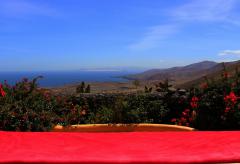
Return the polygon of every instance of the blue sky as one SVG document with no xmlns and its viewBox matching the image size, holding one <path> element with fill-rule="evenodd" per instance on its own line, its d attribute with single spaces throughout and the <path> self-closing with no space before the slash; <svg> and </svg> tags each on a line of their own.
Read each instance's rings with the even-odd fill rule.
<svg viewBox="0 0 240 164">
<path fill-rule="evenodd" d="M 0 71 L 45 70 L 74 70 L 83 68 L 122 67 L 132 67 L 161 68 L 184 65 L 204 60 L 213 60 L 218 62 L 236 60 L 240 59 L 240 49 L 239 45 L 240 35 L 240 0 L 0 0 Z"/>
</svg>

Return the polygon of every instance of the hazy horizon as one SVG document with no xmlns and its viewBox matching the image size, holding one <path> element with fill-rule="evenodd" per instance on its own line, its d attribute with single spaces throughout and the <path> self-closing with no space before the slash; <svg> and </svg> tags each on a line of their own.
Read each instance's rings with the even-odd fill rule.
<svg viewBox="0 0 240 164">
<path fill-rule="evenodd" d="M 177 66 L 182 66 L 206 60 L 217 62 L 239 60 L 240 54 L 240 48 L 238 44 L 240 36 L 240 1 L 236 0 L 175 0 L 171 1 L 161 0 L 80 0 L 82 1 L 74 0 L 40 0 L 0 0 L 0 54 L 1 58 L 0 71 L 67 71 L 85 69 L 92 69 L 113 68 L 120 67 L 125 68 L 129 67 L 142 69 L 161 68 L 167 68 Z"/>
<path fill-rule="evenodd" d="M 198 61 L 193 63 L 189 63 L 180 65 L 176 65 L 167 67 L 134 67 L 122 66 L 104 67 L 92 67 L 73 69 L 56 69 L 54 70 L 50 69 L 28 70 L 0 70 L 0 73 L 4 73 L 11 72 L 15 73 L 18 72 L 25 72 L 25 73 L 29 72 L 42 73 L 47 72 L 45 73 L 52 72 L 76 72 L 80 71 L 87 72 L 135 72 L 133 71 L 141 72 L 153 69 L 167 69 L 175 67 L 182 67 L 198 63 L 202 62 L 206 62 L 206 61 L 219 63 L 226 62 L 224 63 L 237 61 L 239 60 L 235 60 L 217 61 L 204 60 L 202 61 Z"/>
</svg>

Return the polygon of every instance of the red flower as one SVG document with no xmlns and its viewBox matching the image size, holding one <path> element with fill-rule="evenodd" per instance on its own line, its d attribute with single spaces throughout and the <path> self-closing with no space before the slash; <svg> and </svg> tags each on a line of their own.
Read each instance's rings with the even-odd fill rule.
<svg viewBox="0 0 240 164">
<path fill-rule="evenodd" d="M 3 97 L 7 96 L 6 95 L 6 93 L 3 89 L 3 87 L 1 83 L 0 86 L 0 95 Z"/>
<path fill-rule="evenodd" d="M 186 118 L 182 117 L 180 119 L 182 123 L 185 123 L 187 121 Z"/>
<path fill-rule="evenodd" d="M 235 103 L 237 101 L 237 97 L 234 92 L 231 92 L 229 96 L 230 96 L 231 100 L 231 101 Z"/>
<path fill-rule="evenodd" d="M 190 104 L 192 108 L 197 108 L 198 106 L 198 104 L 199 98 L 195 96 L 193 96 L 191 100 Z"/>
<path fill-rule="evenodd" d="M 228 102 L 230 102 L 234 104 L 236 103 L 238 98 L 232 90 L 230 93 L 230 94 L 224 97 L 224 101 L 227 103 Z"/>
<path fill-rule="evenodd" d="M 198 106 L 198 104 L 193 102 L 190 103 L 190 104 L 192 108 L 197 108 Z"/>
<path fill-rule="evenodd" d="M 187 113 L 186 112 L 182 112 L 183 117 L 184 116 L 187 116 Z"/>
<path fill-rule="evenodd" d="M 192 102 L 197 102 L 199 100 L 198 97 L 194 96 L 192 98 Z"/>
<path fill-rule="evenodd" d="M 228 113 L 229 112 L 231 108 L 230 107 L 226 107 L 225 111 L 223 112 Z"/>
</svg>

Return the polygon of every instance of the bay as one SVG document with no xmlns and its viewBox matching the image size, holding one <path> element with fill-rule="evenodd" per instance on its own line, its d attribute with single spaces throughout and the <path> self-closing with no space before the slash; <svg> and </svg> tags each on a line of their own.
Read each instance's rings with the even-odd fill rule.
<svg viewBox="0 0 240 164">
<path fill-rule="evenodd" d="M 55 87 L 62 86 L 70 84 L 75 84 L 79 83 L 83 81 L 88 82 L 123 82 L 128 80 L 122 78 L 120 77 L 131 73 L 135 73 L 138 71 L 52 71 L 46 72 L 48 71 L 45 72 L 0 72 L 0 82 L 3 83 L 5 79 L 10 85 L 14 85 L 15 83 L 20 81 L 24 78 L 32 79 L 38 76 L 43 76 L 43 78 L 38 81 L 39 85 L 42 87 Z"/>
</svg>

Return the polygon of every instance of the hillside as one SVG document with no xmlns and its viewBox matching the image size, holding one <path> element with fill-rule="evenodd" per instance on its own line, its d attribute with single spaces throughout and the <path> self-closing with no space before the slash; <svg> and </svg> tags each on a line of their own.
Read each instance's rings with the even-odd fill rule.
<svg viewBox="0 0 240 164">
<path fill-rule="evenodd" d="M 205 77 L 206 77 L 211 80 L 211 79 L 218 80 L 221 78 L 221 74 L 222 74 L 223 67 L 222 63 L 220 63 L 218 64 L 212 68 L 211 68 L 206 71 L 207 73 L 204 78 L 203 76 L 193 80 L 189 81 L 185 83 L 179 84 L 178 87 L 183 88 L 187 88 L 200 85 L 202 83 L 205 81 Z M 226 69 L 230 77 L 235 74 L 236 68 L 240 69 L 240 59 L 239 61 L 229 62 L 227 62 L 225 63 Z"/>
<path fill-rule="evenodd" d="M 125 76 L 125 78 L 132 80 L 150 81 L 157 81 L 166 79 L 170 79 L 176 85 L 185 83 L 199 78 L 208 74 L 211 69 L 216 70 L 218 70 L 218 63 L 210 61 L 201 61 L 203 62 L 196 63 L 181 67 L 174 67 L 166 69 L 154 69 L 138 74 Z"/>
<path fill-rule="evenodd" d="M 215 79 L 219 79 L 221 75 L 221 72 L 223 68 L 222 63 L 218 63 L 206 61 L 202 62 L 193 64 L 182 67 L 175 67 L 167 69 L 155 69 L 144 72 L 140 74 L 132 75 L 128 76 L 134 79 L 136 76 L 140 81 L 140 86 L 136 87 L 131 81 L 123 82 L 92 82 L 87 84 L 91 84 L 91 93 L 132 93 L 140 91 L 143 91 L 145 86 L 153 86 L 159 82 L 166 79 L 166 78 L 174 80 L 169 82 L 174 85 L 175 88 L 189 88 L 193 86 L 197 86 L 205 81 L 204 76 L 208 77 L 210 79 L 214 78 Z M 53 88 L 51 88 L 51 91 L 56 94 L 75 94 L 76 90 L 77 84 L 73 84 L 75 85 L 70 85 Z M 240 61 L 236 61 L 234 62 L 229 62 L 225 63 L 226 67 L 230 74 L 234 74 L 236 66 L 240 68 Z"/>
</svg>

